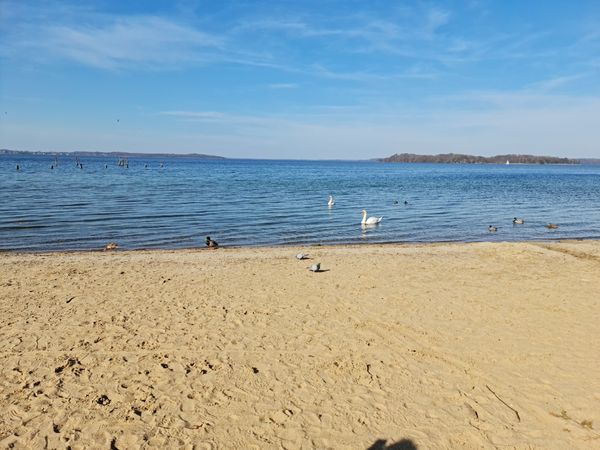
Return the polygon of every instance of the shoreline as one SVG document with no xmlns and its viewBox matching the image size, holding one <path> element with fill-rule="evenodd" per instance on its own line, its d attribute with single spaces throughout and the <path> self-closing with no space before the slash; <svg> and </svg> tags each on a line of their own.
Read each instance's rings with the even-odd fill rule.
<svg viewBox="0 0 600 450">
<path fill-rule="evenodd" d="M 273 249 L 297 249 L 308 250 L 314 248 L 364 247 L 377 246 L 395 246 L 402 247 L 411 246 L 420 247 L 446 245 L 496 244 L 515 244 L 542 243 L 599 242 L 600 237 L 576 238 L 561 237 L 552 239 L 551 238 L 522 240 L 488 241 L 398 241 L 359 243 L 344 243 L 322 244 L 315 243 L 299 244 L 295 243 L 287 244 L 231 246 L 223 245 L 216 250 L 211 250 L 202 245 L 194 247 L 165 248 L 161 247 L 151 248 L 118 248 L 114 250 L 107 251 L 101 248 L 66 249 L 54 250 L 26 250 L 0 249 L 0 256 L 4 254 L 21 255 L 46 255 L 92 253 L 113 253 L 136 252 L 181 252 L 256 249 L 268 250 Z"/>
<path fill-rule="evenodd" d="M 137 251 L 0 254 L 0 447 L 151 448 L 369 448 L 382 440 L 422 448 L 476 448 L 585 449 L 600 443 L 600 379 L 600 328 L 596 325 L 600 287 L 600 240 L 581 241 L 500 243 L 372 244 L 316 246 Z M 310 260 L 296 261 L 296 251 L 309 252 Z M 322 272 L 313 274 L 306 267 L 320 261 Z"/>
</svg>

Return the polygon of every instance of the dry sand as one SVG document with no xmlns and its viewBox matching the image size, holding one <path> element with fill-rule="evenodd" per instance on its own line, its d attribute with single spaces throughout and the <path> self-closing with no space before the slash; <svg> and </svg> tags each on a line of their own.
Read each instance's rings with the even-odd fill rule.
<svg viewBox="0 0 600 450">
<path fill-rule="evenodd" d="M 538 448 L 543 449 L 600 448 L 600 242 L 310 247 L 311 261 L 296 261 L 297 248 L 239 249 L 50 254 L 0 254 L 0 448 L 243 448 L 382 448 L 400 442 L 395 448 Z M 318 260 L 327 271 L 315 274 L 305 268 Z"/>
</svg>

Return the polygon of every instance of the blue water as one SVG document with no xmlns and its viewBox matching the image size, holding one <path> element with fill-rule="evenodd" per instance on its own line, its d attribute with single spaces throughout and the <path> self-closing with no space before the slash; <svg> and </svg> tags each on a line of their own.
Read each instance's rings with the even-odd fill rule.
<svg viewBox="0 0 600 450">
<path fill-rule="evenodd" d="M 471 165 L 385 164 L 370 162 L 223 160 L 164 159 L 164 168 L 160 168 L 159 158 L 129 158 L 129 169 L 116 166 L 116 158 L 81 157 L 84 169 L 77 168 L 73 157 L 59 157 L 58 166 L 52 171 L 53 156 L 9 156 L 0 156 L 0 250 L 56 250 L 97 249 L 114 240 L 122 248 L 180 248 L 202 246 L 206 234 L 225 246 L 405 242 L 542 240 L 569 238 L 600 238 L 600 165 L 557 166 L 541 165 Z M 363 207 L 372 215 L 385 217 L 380 225 L 364 229 L 359 225 Z M 513 216 L 524 217 L 525 225 L 512 226 Z M 335 196 L 335 207 L 327 209 L 328 194 Z M 558 224 L 558 230 L 548 230 L 543 226 L 551 221 Z M 498 233 L 488 233 L 489 224 L 498 226 Z M 23 170 L 14 170 L 18 163 Z"/>
</svg>

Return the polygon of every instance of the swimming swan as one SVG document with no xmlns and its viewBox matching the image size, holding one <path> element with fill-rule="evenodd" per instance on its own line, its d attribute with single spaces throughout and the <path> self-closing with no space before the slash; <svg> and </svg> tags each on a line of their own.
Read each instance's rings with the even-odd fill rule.
<svg viewBox="0 0 600 450">
<path fill-rule="evenodd" d="M 329 208 L 334 207 L 332 206 L 336 203 L 335 202 L 332 196 L 330 195 L 329 194 L 328 206 Z"/>
<path fill-rule="evenodd" d="M 362 219 L 361 224 L 364 225 L 373 225 L 377 224 L 381 221 L 383 217 L 376 217 L 372 216 L 367 219 L 367 211 L 363 209 L 362 212 Z"/>
</svg>

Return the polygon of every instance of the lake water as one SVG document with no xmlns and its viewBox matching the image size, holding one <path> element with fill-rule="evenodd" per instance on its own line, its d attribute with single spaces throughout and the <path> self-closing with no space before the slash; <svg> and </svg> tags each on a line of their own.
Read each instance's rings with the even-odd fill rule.
<svg viewBox="0 0 600 450">
<path fill-rule="evenodd" d="M 78 168 L 73 157 L 59 157 L 58 165 L 51 171 L 54 157 L 0 155 L 0 250 L 66 250 L 102 248 L 108 241 L 115 241 L 124 249 L 153 248 L 181 248 L 202 246 L 206 234 L 225 246 L 406 242 L 539 240 L 573 238 L 600 238 L 600 165 L 551 166 L 547 165 L 474 165 L 388 164 L 369 162 L 241 160 L 212 160 L 165 158 L 129 158 L 129 169 L 117 166 L 115 158 L 82 157 L 83 169 Z M 383 221 L 377 227 L 361 228 L 360 221 L 363 207 L 370 215 L 383 216 Z M 513 216 L 524 217 L 525 225 L 512 226 Z M 329 194 L 335 196 L 335 206 L 330 210 L 326 204 Z M 543 226 L 550 222 L 558 224 L 558 230 L 548 230 Z M 499 227 L 497 233 L 488 233 L 489 224 Z"/>
</svg>

